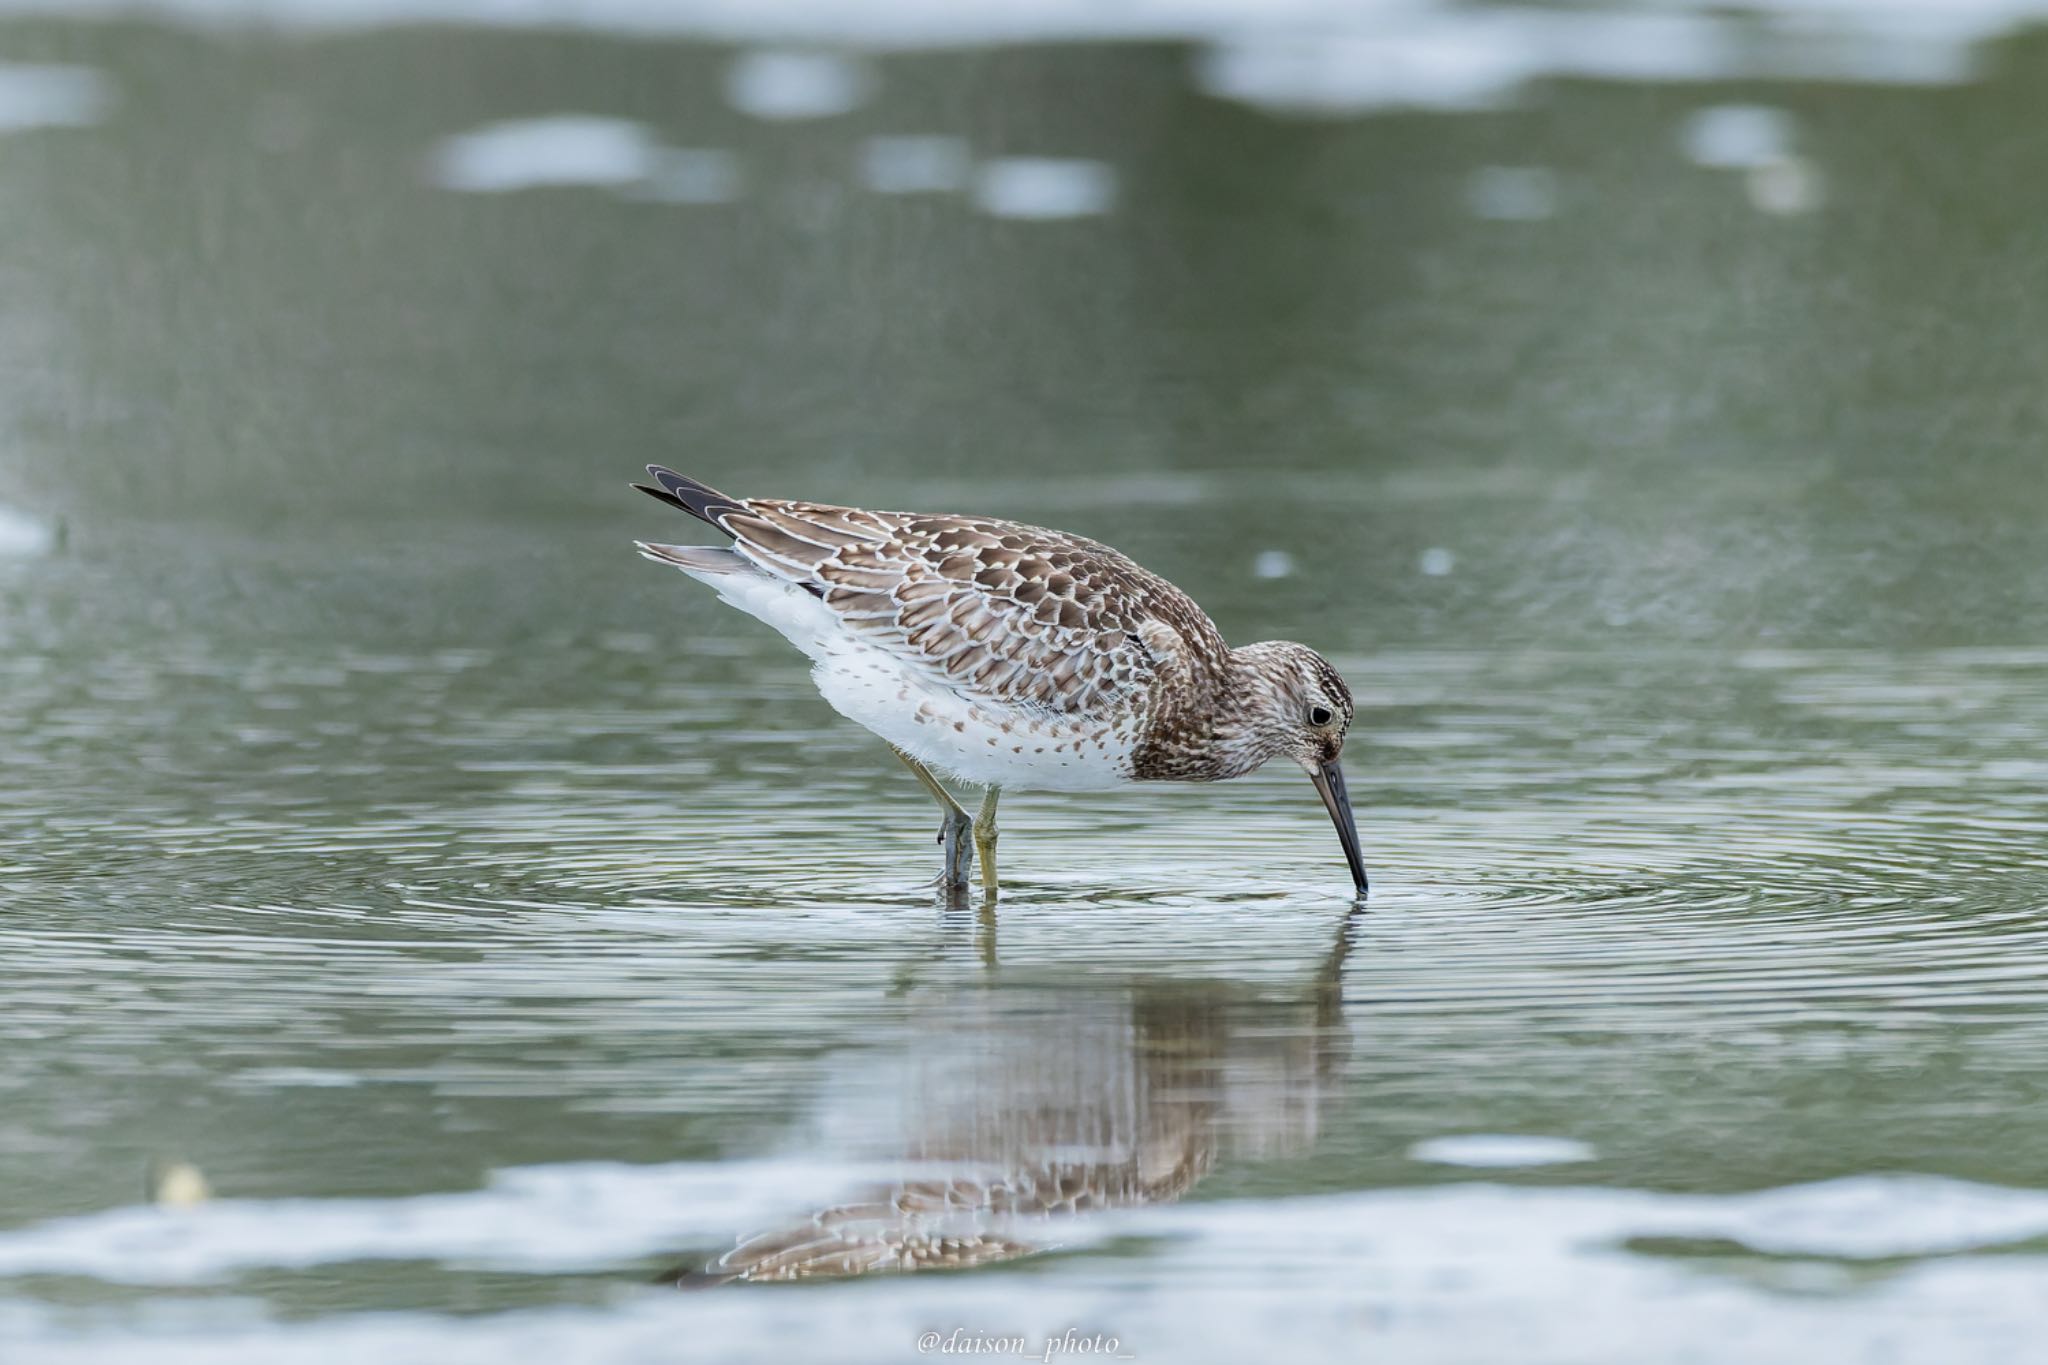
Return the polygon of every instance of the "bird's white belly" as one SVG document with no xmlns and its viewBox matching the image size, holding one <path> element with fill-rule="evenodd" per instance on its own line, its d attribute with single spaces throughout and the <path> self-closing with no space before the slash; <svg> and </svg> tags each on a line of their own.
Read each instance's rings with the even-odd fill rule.
<svg viewBox="0 0 2048 1365">
<path fill-rule="evenodd" d="M 849 644 L 819 659 L 813 673 L 821 694 L 836 710 L 923 762 L 968 783 L 1037 790 L 1098 790 L 1130 783 L 1130 740 L 1116 730 L 1055 715 L 1035 715 L 968 698 L 929 681 L 879 649 Z"/>
<path fill-rule="evenodd" d="M 729 603 L 775 627 L 814 660 L 813 677 L 823 697 L 836 710 L 921 761 L 966 782 L 1016 789 L 1084 791 L 1129 784 L 1135 736 L 1130 730 L 1048 713 L 1036 715 L 965 697 L 852 633 L 821 601 L 792 584 L 747 571 L 716 577 L 701 576 Z"/>
</svg>

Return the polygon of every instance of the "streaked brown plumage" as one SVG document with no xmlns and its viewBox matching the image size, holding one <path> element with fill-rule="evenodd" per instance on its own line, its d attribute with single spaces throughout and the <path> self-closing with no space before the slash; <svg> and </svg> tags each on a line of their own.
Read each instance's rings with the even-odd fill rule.
<svg viewBox="0 0 2048 1365">
<path fill-rule="evenodd" d="M 1284 754 L 1314 777 L 1338 825 L 1361 892 L 1364 876 L 1337 761 L 1354 711 L 1350 692 L 1333 667 L 1306 646 L 1279 641 L 1234 649 L 1186 593 L 1104 544 L 1068 533 L 994 518 L 877 511 L 789 500 L 732 498 L 659 466 L 649 467 L 659 486 L 634 485 L 730 535 L 732 548 L 641 544 L 642 552 L 715 586 L 726 600 L 774 625 L 815 660 L 819 689 L 836 708 L 889 740 L 906 758 L 993 788 L 1086 790 L 1135 781 L 1217 781 L 1243 775 Z"/>
</svg>

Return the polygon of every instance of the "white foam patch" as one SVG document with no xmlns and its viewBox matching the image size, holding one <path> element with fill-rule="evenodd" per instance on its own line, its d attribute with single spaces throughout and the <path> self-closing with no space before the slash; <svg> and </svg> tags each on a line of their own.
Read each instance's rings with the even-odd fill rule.
<svg viewBox="0 0 2048 1365">
<path fill-rule="evenodd" d="M 499 194 L 543 188 L 579 187 L 605 189 L 637 201 L 670 204 L 717 204 L 739 199 L 746 185 L 742 161 L 733 151 L 713 148 L 663 147 L 647 126 L 631 121 L 583 114 L 564 114 L 496 123 L 445 139 L 430 157 L 429 179 L 443 188 L 466 193 Z"/>
<path fill-rule="evenodd" d="M 2048 1235 L 2048 1197 L 2037 1191 L 2002 1190 L 1941 1177 L 1865 1175 L 1717 1199 L 1690 1199 L 1673 1212 L 1659 1235 L 1725 1239 L 1769 1254 L 1870 1260 L 1962 1254 L 2024 1243 Z"/>
<path fill-rule="evenodd" d="M 1207 94 L 1285 114 L 1334 117 L 1398 108 L 1466 110 L 1500 105 L 1531 77 L 1535 63 L 1513 38 L 1447 18 L 1426 25 L 1406 24 L 1384 31 L 1358 34 L 1268 31 L 1224 39 L 1197 59 L 1196 82 Z"/>
<path fill-rule="evenodd" d="M 1719 80 L 1749 77 L 1927 83 L 1965 80 L 1975 73 L 1977 46 L 2048 16 L 2048 0 L 1757 0 L 1737 7 L 1718 0 L 1664 0 L 1653 10 L 1464 4 L 1461 0 L 1149 0 L 1143 4 L 1105 4 L 1098 0 L 1008 0 L 998 5 L 942 0 L 476 0 L 0 0 L 0 13 L 46 13 L 70 18 L 160 15 L 201 23 L 320 31 L 435 22 L 685 36 L 722 41 L 891 49 L 1016 42 L 1141 39 L 1205 42 L 1245 71 L 1237 96 L 1274 108 L 1358 109 L 1401 103 L 1456 107 L 1496 100 L 1522 82 L 1547 76 Z M 1285 43 L 1292 54 L 1275 63 L 1272 42 Z M 1308 49 L 1327 44 L 1332 53 L 1322 62 Z M 1219 91 L 1234 83 L 1219 72 Z"/>
<path fill-rule="evenodd" d="M 974 185 L 974 203 L 983 212 L 996 217 L 1032 220 L 1059 220 L 1106 214 L 1115 204 L 1117 176 L 1107 164 L 1090 160 L 1037 157 L 1011 157 L 989 160 L 981 166 Z"/>
<path fill-rule="evenodd" d="M 2048 0 L 1768 0 L 1736 7 L 1713 0 L 1666 0 L 1655 8 L 1469 5 L 1450 0 L 1151 0 L 1141 5 L 1109 5 L 1096 0 L 1014 0 L 1001 4 L 965 4 L 952 0 L 540 0 L 0 0 L 0 13 L 53 13 L 69 18 L 156 15 L 213 25 L 325 31 L 428 22 L 573 29 L 777 45 L 741 56 L 729 71 L 728 96 L 735 108 L 766 119 L 822 118 L 849 112 L 872 97 L 874 74 L 854 50 L 881 51 L 1009 43 L 1136 39 L 1187 43 L 1196 47 L 1195 79 L 1206 93 L 1288 116 L 1346 117 L 1390 109 L 1475 110 L 1512 105 L 1540 82 L 1557 79 L 1714 83 L 1777 80 L 1939 85 L 1975 79 L 1986 44 L 2048 17 Z"/>
<path fill-rule="evenodd" d="M 220 1200 L 188 1208 L 132 1206 L 0 1232 L 0 1276 L 71 1273 L 123 1284 L 197 1284 L 260 1268 L 296 1268 L 371 1260 L 423 1260 L 545 1273 L 604 1267 L 784 1219 L 807 1204 L 827 1204 L 861 1179 L 892 1174 L 848 1166 L 773 1161 L 639 1166 L 585 1163 L 501 1170 L 483 1190 L 389 1199 Z"/>
<path fill-rule="evenodd" d="M 325 1069 L 293 1067 L 246 1068 L 228 1077 L 226 1083 L 234 1088 L 260 1090 L 310 1088 L 352 1088 L 361 1084 L 361 1078 L 350 1073 Z"/>
<path fill-rule="evenodd" d="M 1681 132 L 1681 144 L 1688 158 L 1701 167 L 1744 169 L 1768 165 L 1791 154 L 1794 122 L 1784 110 L 1758 105 L 1724 105 L 1700 109 L 1687 118 Z"/>
<path fill-rule="evenodd" d="M 874 79 L 865 64 L 842 53 L 770 50 L 745 53 L 736 58 L 726 73 L 727 100 L 736 109 L 763 120 L 786 121 L 826 118 L 846 114 L 866 102 L 873 92 Z"/>
<path fill-rule="evenodd" d="M 1829 4 L 1826 0 L 1780 0 L 1781 24 L 1705 4 L 1672 7 L 1662 12 L 1392 4 L 1366 19 L 1352 11 L 1350 23 L 1273 22 L 1222 31 L 1197 61 L 1197 82 L 1209 94 L 1292 116 L 1341 117 L 1393 109 L 1478 110 L 1511 105 L 1537 82 L 1559 78 L 1641 82 L 1722 82 L 1746 79 L 1843 80 L 1877 83 L 1947 84 L 1974 77 L 1979 45 L 2048 11 L 2042 0 L 1968 0 L 1941 11 Z"/>
<path fill-rule="evenodd" d="M 552 186 L 625 186 L 647 181 L 656 166 L 657 145 L 650 131 L 641 124 L 625 120 L 583 115 L 561 115 L 497 123 L 444 140 L 433 157 L 432 180 L 447 189 L 476 193 L 498 193 Z"/>
<path fill-rule="evenodd" d="M 1799 215 L 1817 211 L 1825 202 L 1825 180 L 1817 168 L 1804 157 L 1789 156 L 1748 170 L 1744 176 L 1745 191 L 1751 203 L 1758 211 L 1779 216 Z"/>
<path fill-rule="evenodd" d="M 0 505 L 0 557 L 32 557 L 46 553 L 55 545 L 55 533 L 48 525 L 21 512 Z"/>
<path fill-rule="evenodd" d="M 104 122 L 116 104 L 114 87 L 105 75 L 92 68 L 79 66 L 26 64 L 0 62 L 0 133 L 45 128 L 90 126 Z"/>
<path fill-rule="evenodd" d="M 830 1203 L 867 1182 L 901 1177 L 904 1166 L 762 1161 L 641 1165 L 580 1163 L 503 1170 L 481 1190 L 388 1199 L 223 1200 L 182 1210 L 139 1205 L 0 1231 L 0 1275 L 77 1274 L 119 1283 L 191 1285 L 250 1270 L 404 1258 L 547 1273 L 596 1268 L 752 1232 Z M 1323 1252 L 1364 1265 L 1413 1253 L 1439 1257 L 1481 1246 L 1541 1259 L 1644 1238 L 1718 1239 L 1772 1255 L 1879 1261 L 1995 1251 L 2048 1237 L 2048 1192 L 2001 1188 L 1930 1176 L 1861 1176 L 1733 1195 L 1675 1195 L 1649 1191 L 1472 1184 L 1369 1191 L 1326 1197 L 1164 1207 L 1076 1220 L 1076 1228 L 1310 1245 L 1301 1236 L 1323 1225 L 1347 1231 Z M 1591 1149 L 1566 1139 L 1485 1135 L 1432 1140 L 1455 1147 L 1418 1158 L 1478 1166 L 1533 1165 L 1588 1159 Z"/>
<path fill-rule="evenodd" d="M 1421 1141 L 1410 1147 L 1408 1154 L 1412 1160 L 1437 1164 L 1483 1168 L 1530 1167 L 1581 1162 L 1593 1159 L 1597 1153 L 1587 1144 L 1570 1138 L 1521 1135 L 1474 1134 L 1443 1137 Z"/>
<path fill-rule="evenodd" d="M 205 1299 L 82 1324 L 76 1311 L 0 1299 L 0 1335 L 40 1364 L 285 1365 L 383 1359 L 483 1365 L 516 1359 L 571 1359 L 589 1365 L 669 1359 L 682 1338 L 719 1360 L 785 1359 L 798 1341 L 831 1340 L 839 1360 L 905 1360 L 932 1327 L 1029 1334 L 1033 1357 L 1067 1325 L 1112 1332 L 1137 1359 L 1265 1360 L 1282 1334 L 1292 1360 L 1355 1361 L 1361 1324 L 1369 1324 L 1372 1355 L 1388 1359 L 1538 1365 L 1624 1365 L 1697 1358 L 1701 1341 L 1745 1365 L 1844 1365 L 1876 1359 L 1995 1365 L 2031 1358 L 2048 1323 L 2048 1300 L 2037 1291 L 2048 1260 L 2021 1248 L 2048 1233 L 2048 1193 L 1921 1176 L 1869 1176 L 1733 1195 L 1468 1184 L 1297 1199 L 1188 1204 L 1099 1219 L 1135 1240 L 1044 1263 L 1034 1275 L 894 1276 L 806 1295 L 797 1320 L 783 1294 L 627 1294 L 608 1304 L 483 1314 L 378 1313 L 252 1323 L 249 1298 Z M 562 1167 L 546 1208 L 586 1199 L 583 1231 L 555 1219 L 495 1227 L 500 1236 L 536 1243 L 566 1236 L 584 1248 L 638 1204 L 709 1200 L 711 1217 L 739 1215 L 747 1199 L 720 1198 L 720 1171 L 755 1193 L 770 1167 Z M 1807 1263 L 1758 1258 L 1747 1268 L 1627 1249 L 1645 1238 L 1705 1238 Z M 325 1241 L 324 1226 L 294 1221 L 314 1200 L 247 1206 L 270 1215 L 269 1263 L 310 1264 L 294 1252 L 305 1233 Z M 142 1228 L 100 1227 L 94 1261 L 148 1265 L 164 1257 Z M 434 1218 L 409 1201 L 347 1201 L 364 1221 L 381 1209 L 383 1246 Z M 52 1224 L 0 1234 L 16 1274 L 25 1238 L 45 1237 Z M 158 1216 L 159 1224 L 203 1227 L 218 1208 Z M 43 1255 L 32 1263 L 62 1270 L 78 1258 Z M 637 1234 L 613 1239 L 621 1253 L 648 1243 Z M 1883 1274 L 1848 1273 L 1857 1262 L 1882 1262 Z"/>
<path fill-rule="evenodd" d="M 1263 579 L 1281 579 L 1291 576 L 1295 570 L 1294 558 L 1285 550 L 1270 549 L 1258 553 L 1253 560 L 1253 576 Z"/>
</svg>

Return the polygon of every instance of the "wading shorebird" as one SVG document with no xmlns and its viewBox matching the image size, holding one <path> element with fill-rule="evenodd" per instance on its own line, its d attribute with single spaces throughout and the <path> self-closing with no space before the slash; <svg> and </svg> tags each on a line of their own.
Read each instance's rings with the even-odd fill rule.
<svg viewBox="0 0 2048 1365">
<path fill-rule="evenodd" d="M 635 542 L 642 554 L 710 585 L 724 601 L 776 628 L 814 661 L 813 680 L 829 705 L 884 739 L 944 810 L 942 886 L 955 893 L 968 886 L 970 832 L 986 892 L 997 891 L 995 816 L 1001 789 L 1096 791 L 1148 781 L 1210 782 L 1242 776 L 1283 755 L 1308 773 L 1335 825 L 1359 896 L 1369 886 L 1339 758 L 1354 707 L 1348 687 L 1330 664 L 1307 646 L 1283 641 L 1230 648 L 1210 618 L 1187 595 L 1108 546 L 1075 535 L 993 518 L 889 512 L 773 499 L 734 499 L 661 466 L 647 467 L 659 487 L 632 485 L 730 536 L 730 548 Z M 987 788 L 978 817 L 970 817 L 932 770 Z"/>
</svg>

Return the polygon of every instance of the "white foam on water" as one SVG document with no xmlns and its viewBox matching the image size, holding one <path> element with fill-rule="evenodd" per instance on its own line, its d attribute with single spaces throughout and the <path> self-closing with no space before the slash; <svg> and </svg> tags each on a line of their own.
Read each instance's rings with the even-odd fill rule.
<svg viewBox="0 0 2048 1365">
<path fill-rule="evenodd" d="M 861 37 L 896 42 L 1024 41 L 1064 38 L 1136 38 L 1243 29 L 1252 19 L 1267 27 L 1383 29 L 1473 9 L 1450 0 L 1150 0 L 1144 5 L 1103 5 L 1097 0 L 1011 0 L 999 5 L 963 5 L 952 0 L 747 0 L 0 0 L 0 12 L 99 15 L 162 13 L 210 23 L 261 21 L 331 28 L 438 21 L 504 26 L 557 26 L 645 33 L 689 33 L 788 40 Z M 1758 0 L 1744 9 L 1759 23 L 1797 32 L 1849 31 L 1933 39 L 2019 24 L 2048 13 L 2048 0 Z M 1715 0 L 1663 0 L 1664 11 L 1712 13 L 1729 9 Z"/>
<path fill-rule="evenodd" d="M 558 115 L 496 123 L 444 140 L 432 156 L 432 180 L 446 189 L 475 193 L 498 193 L 555 186 L 625 186 L 647 181 L 657 165 L 657 145 L 649 129 L 633 121 L 587 115 Z"/>
<path fill-rule="evenodd" d="M 1407 1154 L 1412 1160 L 1437 1164 L 1484 1168 L 1530 1167 L 1580 1162 L 1593 1159 L 1596 1153 L 1589 1144 L 1570 1138 L 1525 1135 L 1473 1134 L 1426 1139 L 1411 1146 Z"/>
<path fill-rule="evenodd" d="M 1224 39 L 1197 58 L 1196 83 L 1208 94 L 1286 114 L 1337 117 L 1390 109 L 1477 109 L 1504 103 L 1536 70 L 1533 58 L 1505 28 L 1522 26 L 1518 15 L 1503 22 L 1479 27 L 1445 17 L 1373 32 L 1328 34 L 1268 30 Z"/>
<path fill-rule="evenodd" d="M 1294 558 L 1287 552 L 1276 548 L 1258 552 L 1253 561 L 1253 576 L 1263 579 L 1279 579 L 1291 576 L 1295 569 Z"/>
<path fill-rule="evenodd" d="M 1219 32 L 1196 62 L 1197 83 L 1209 94 L 1292 116 L 1343 117 L 1388 110 L 1480 110 L 1511 105 L 1534 83 L 1554 79 L 1700 83 L 1755 79 L 1822 79 L 1909 84 L 1947 84 L 1974 77 L 1977 46 L 2048 11 L 2042 0 L 1966 2 L 1956 9 L 1932 12 L 1877 5 L 1864 8 L 1786 2 L 1760 18 L 1707 5 L 1667 7 L 1660 12 L 1397 4 L 1366 20 L 1355 14 L 1322 26 L 1272 21 Z"/>
<path fill-rule="evenodd" d="M 743 53 L 728 68 L 725 87 L 728 102 L 739 111 L 764 120 L 789 121 L 825 118 L 846 114 L 866 102 L 873 92 L 874 79 L 864 63 L 838 53 L 767 50 Z"/>
<path fill-rule="evenodd" d="M 47 553 L 55 545 L 55 532 L 48 525 L 21 512 L 0 504 L 0 557 L 32 557 Z"/>
<path fill-rule="evenodd" d="M 501 122 L 444 139 L 431 156 L 428 178 L 442 188 L 465 193 L 499 194 L 543 188 L 580 187 L 606 189 L 638 201 L 673 204 L 716 204 L 738 199 L 744 190 L 743 166 L 737 154 L 725 149 L 662 146 L 649 128 L 634 121 L 581 114 L 564 114 Z"/>
<path fill-rule="evenodd" d="M 116 103 L 114 85 L 105 75 L 91 67 L 0 62 L 0 133 L 43 128 L 84 127 L 105 122 Z"/>
<path fill-rule="evenodd" d="M 1789 112 L 1765 105 L 1717 105 L 1695 111 L 1681 126 L 1679 140 L 1682 151 L 1692 163 L 1708 168 L 1741 171 L 1742 190 L 1756 211 L 1775 216 L 1796 216 L 1816 211 L 1824 202 L 1825 181 L 1818 167 L 1795 151 L 1796 123 Z"/>
<path fill-rule="evenodd" d="M 1099 1218 L 1128 1240 L 1046 1263 L 1035 1274 L 887 1277 L 800 1296 L 629 1289 L 609 1304 L 463 1316 L 407 1312 L 254 1322 L 248 1297 L 137 1311 L 87 1326 L 27 1300 L 0 1301 L 0 1341 L 47 1365 L 134 1360 L 221 1365 L 428 1359 L 447 1365 L 525 1358 L 615 1362 L 667 1359 L 685 1335 L 711 1357 L 740 1361 L 785 1358 L 805 1342 L 833 1341 L 835 1359 L 908 1359 L 933 1328 L 1025 1336 L 1033 1348 L 1068 1327 L 1111 1334 L 1137 1359 L 1263 1360 L 1283 1333 L 1293 1360 L 1355 1360 L 1363 1332 L 1375 1358 L 1453 1362 L 1622 1363 L 1697 1358 L 1700 1341 L 1747 1365 L 1823 1365 L 1885 1359 L 2004 1365 L 2029 1356 L 2048 1319 L 2038 1286 L 2048 1262 L 2020 1248 L 2048 1234 L 2048 1194 L 1933 1177 L 1867 1176 L 1732 1195 L 1476 1184 L 1366 1191 L 1326 1197 L 1187 1204 Z M 731 1233 L 792 1187 L 767 1162 L 736 1165 L 541 1168 L 452 1201 L 508 1200 L 499 1218 L 435 1200 L 271 1202 L 75 1219 L 0 1234 L 0 1274 L 120 1272 L 128 1282 L 183 1282 L 144 1271 L 191 1267 L 196 1244 L 215 1268 L 321 1264 L 369 1249 L 391 1258 L 448 1256 L 542 1271 L 589 1264 L 605 1242 L 621 1258 L 646 1254 L 662 1235 L 650 1210 L 671 1209 L 675 1226 L 732 1220 Z M 1638 1249 L 1645 1239 L 1704 1239 L 1723 1246 L 1710 1260 Z M 345 1210 L 346 1239 L 318 1216 L 322 1202 Z M 524 1257 L 492 1239 L 544 1249 Z M 1727 1266 L 1750 1252 L 1749 1273 Z M 720 1194 L 722 1171 L 739 1193 Z"/>
<path fill-rule="evenodd" d="M 253 1269 L 412 1259 L 553 1273 L 622 1263 L 704 1239 L 719 1240 L 842 1196 L 863 1181 L 898 1177 L 904 1167 L 778 1160 L 636 1164 L 589 1162 L 501 1170 L 482 1189 L 390 1199 L 219 1200 L 186 1210 L 136 1205 L 0 1231 L 0 1276 L 75 1274 L 117 1283 L 190 1285 Z M 1933 1176 L 1873 1174 L 1733 1195 L 1677 1195 L 1648 1191 L 1476 1184 L 1364 1191 L 1336 1196 L 1169 1206 L 1076 1221 L 1145 1234 L 1271 1238 L 1336 1227 L 1350 1230 L 1318 1252 L 1365 1259 L 1493 1244 L 1540 1258 L 1647 1237 L 1721 1239 L 1769 1255 L 1878 1260 L 1986 1252 L 2048 1236 L 2048 1192 L 1994 1187 Z M 1467 1166 L 1531 1166 L 1590 1159 L 1593 1149 L 1572 1139 L 1515 1135 L 1466 1135 L 1418 1142 L 1412 1157 Z"/>
<path fill-rule="evenodd" d="M 797 1204 L 828 1202 L 870 1172 L 854 1166 L 777 1161 L 648 1165 L 577 1163 L 499 1171 L 484 1189 L 391 1199 L 216 1200 L 192 1208 L 130 1206 L 0 1232 L 0 1276 L 76 1274 L 119 1284 L 201 1284 L 253 1269 L 305 1267 L 371 1260 L 424 1260 L 548 1273 L 600 1268 L 786 1217 Z"/>
<path fill-rule="evenodd" d="M 204 24 L 327 31 L 424 22 L 559 28 L 781 45 L 741 55 L 727 75 L 733 107 L 766 120 L 820 118 L 846 113 L 873 95 L 874 76 L 860 58 L 820 46 L 880 51 L 1023 42 L 1144 40 L 1194 43 L 1196 84 L 1210 95 L 1293 116 L 1344 117 L 1391 109 L 1475 110 L 1507 106 L 1544 80 L 1680 81 L 1819 80 L 1895 84 L 1953 84 L 1975 78 L 1983 44 L 2048 17 L 2048 0 L 1768 0 L 1738 8 L 1707 0 L 1672 0 L 1654 9 L 1456 4 L 1449 0 L 1154 0 L 1142 5 L 1105 5 L 1093 0 L 1015 0 L 1002 4 L 962 4 L 952 0 L 566 0 L 0 0 L 0 13 L 54 13 L 68 18 L 158 15 Z"/>
<path fill-rule="evenodd" d="M 974 202 L 981 211 L 995 217 L 1030 220 L 1058 220 L 1100 215 L 1111 211 L 1116 197 L 1116 176 L 1112 167 L 1098 161 L 1043 157 L 1008 157 L 989 160 L 978 169 L 973 192 Z"/>
<path fill-rule="evenodd" d="M 225 1083 L 235 1088 L 263 1090 L 309 1088 L 331 1089 L 356 1087 L 362 1083 L 362 1077 L 345 1072 L 328 1069 L 296 1067 L 260 1067 L 244 1069 L 227 1077 Z"/>
<path fill-rule="evenodd" d="M 1767 165 L 1790 155 L 1793 141 L 1793 119 L 1785 110 L 1759 105 L 1721 105 L 1696 110 L 1683 124 L 1680 141 L 1689 160 L 1703 167 L 1742 169 Z"/>
<path fill-rule="evenodd" d="M 1804 157 L 1787 156 L 1748 170 L 1744 176 L 1745 191 L 1753 207 L 1761 212 L 1778 216 L 1790 216 L 1811 213 L 1821 207 L 1825 199 L 1825 179 L 1814 164 Z"/>
</svg>

